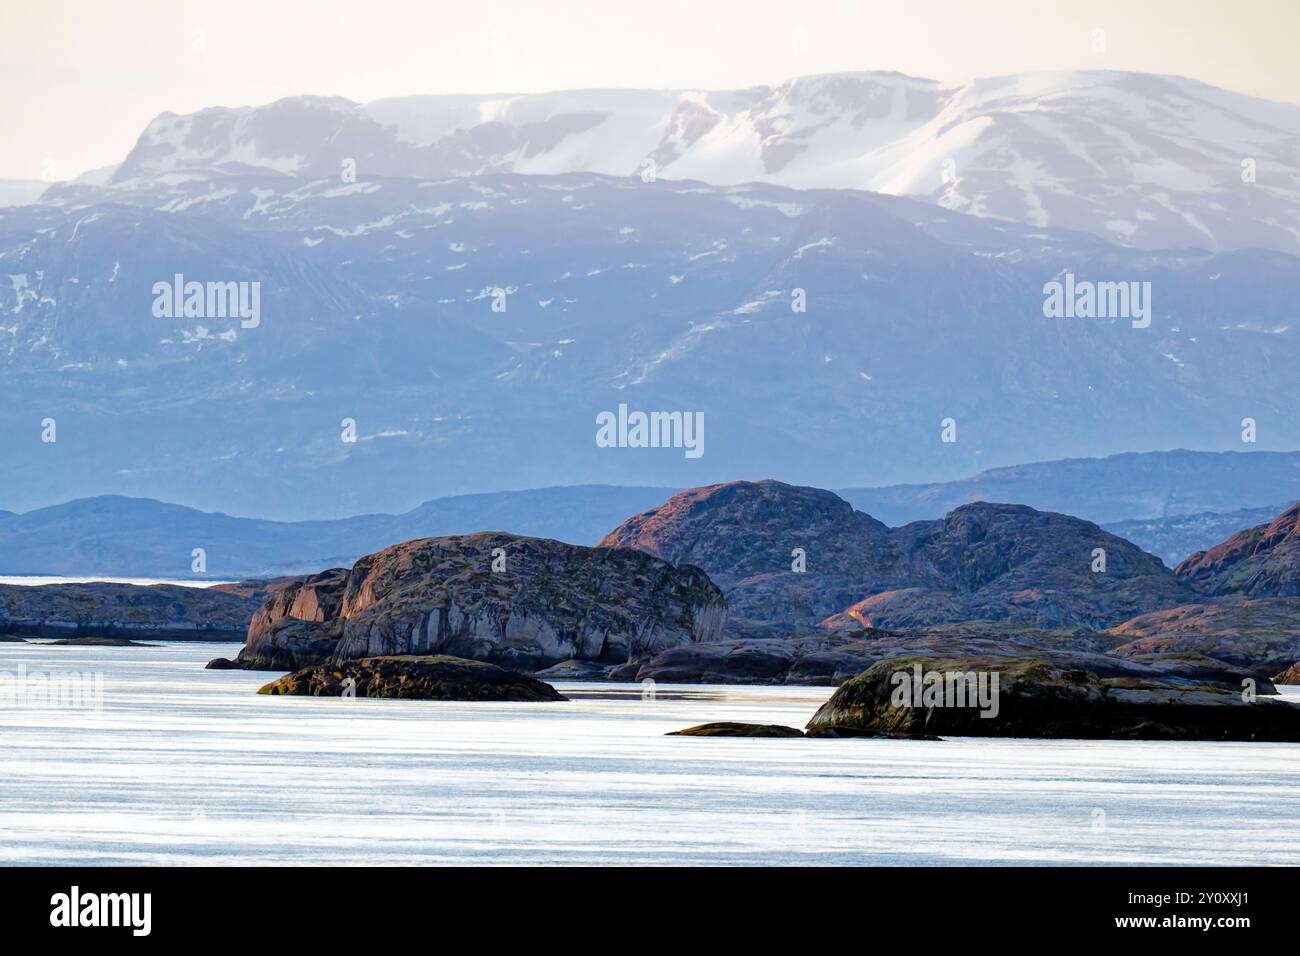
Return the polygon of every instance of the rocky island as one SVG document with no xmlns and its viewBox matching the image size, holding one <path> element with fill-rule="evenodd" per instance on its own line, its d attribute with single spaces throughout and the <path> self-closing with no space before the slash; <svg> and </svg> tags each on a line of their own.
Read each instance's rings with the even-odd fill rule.
<svg viewBox="0 0 1300 956">
<path fill-rule="evenodd" d="M 943 735 L 1091 739 L 1126 739 L 1300 741 L 1300 707 L 1270 698 L 1275 690 L 1267 680 L 1246 691 L 1238 674 L 1212 668 L 1171 666 L 1159 669 L 1095 660 L 1075 662 L 1025 658 L 898 658 L 882 661 L 840 686 L 806 726 L 811 736 L 842 736 L 925 733 Z M 987 708 L 973 705 L 970 681 L 998 675 L 998 692 Z M 951 699 L 950 689 L 959 683 L 964 695 L 960 704 Z M 901 695 L 909 683 L 923 685 Z"/>
<path fill-rule="evenodd" d="M 636 550 L 579 547 L 556 541 L 495 532 L 417 539 L 362 558 L 349 570 L 338 569 L 300 579 L 270 597 L 252 618 L 245 645 L 233 664 L 246 669 L 287 670 L 372 657 L 420 654 L 447 654 L 533 671 L 568 660 L 599 662 L 608 666 L 684 644 L 713 642 L 720 636 L 725 614 L 723 594 L 700 569 L 675 565 Z"/>
<path fill-rule="evenodd" d="M 273 695 L 342 696 L 430 700 L 487 701 L 562 701 L 566 699 L 548 683 L 483 662 L 442 655 L 405 655 L 369 658 L 307 668 L 284 676 L 262 687 L 258 693 Z"/>
</svg>

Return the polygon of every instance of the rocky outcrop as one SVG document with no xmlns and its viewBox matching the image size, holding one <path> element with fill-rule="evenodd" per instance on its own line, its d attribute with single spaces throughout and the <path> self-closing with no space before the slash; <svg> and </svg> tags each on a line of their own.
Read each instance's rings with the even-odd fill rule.
<svg viewBox="0 0 1300 956">
<path fill-rule="evenodd" d="M 628 549 L 587 548 L 544 539 L 491 532 L 413 540 L 360 559 L 350 571 L 334 570 L 299 580 L 274 595 L 256 614 L 237 664 L 250 669 L 294 669 L 320 663 L 392 655 L 441 653 L 533 670 L 571 660 L 618 664 L 635 655 L 651 655 L 670 647 L 718 639 L 726 610 L 721 592 L 700 569 L 675 566 L 645 553 Z"/>
<path fill-rule="evenodd" d="M 0 631 L 11 635 L 44 638 L 95 637 L 147 637 L 155 639 L 224 641 L 238 640 L 245 632 L 258 603 L 245 597 L 211 589 L 166 585 L 136 585 L 97 582 L 35 586 L 0 585 Z"/>
<path fill-rule="evenodd" d="M 442 655 L 402 656 L 369 658 L 307 668 L 284 676 L 260 688 L 259 693 L 272 695 L 341 696 L 427 700 L 486 701 L 562 701 L 566 699 L 545 682 L 483 662 Z"/>
<path fill-rule="evenodd" d="M 339 616 L 349 573 L 347 569 L 332 569 L 286 580 L 269 594 L 253 616 L 248 628 L 245 643 L 234 663 L 241 668 L 261 670 L 295 670 L 331 659 L 336 649 L 343 622 Z"/>
<path fill-rule="evenodd" d="M 1300 502 L 1285 510 L 1271 521 L 1239 532 L 1213 548 L 1195 553 L 1176 567 L 1175 574 L 1201 594 L 1212 595 L 1240 594 L 1249 597 L 1300 597 Z"/>
<path fill-rule="evenodd" d="M 1114 659 L 1075 660 L 1026 657 L 961 658 L 897 657 L 880 661 L 839 688 L 806 725 L 810 736 L 847 736 L 891 733 L 1046 738 L 1300 741 L 1300 706 L 1243 692 L 1240 674 L 1223 667 L 1197 678 Z M 1256 688 L 1259 694 L 1275 693 L 1267 680 Z"/>
<path fill-rule="evenodd" d="M 728 596 L 728 637 L 756 637 L 814 629 L 907 628 L 973 620 L 1003 621 L 1019 626 L 1049 628 L 1065 626 L 1104 627 L 1143 612 L 1187 602 L 1193 596 L 1156 557 L 1084 520 L 1016 505 L 976 503 L 957 508 L 942 519 L 892 529 L 857 511 L 831 492 L 768 481 L 716 485 L 682 492 L 660 507 L 631 518 L 600 542 L 601 547 L 636 547 L 674 562 L 687 561 L 704 569 Z"/>
<path fill-rule="evenodd" d="M 1139 616 L 1110 628 L 1105 632 L 1119 642 L 1110 653 L 1139 661 L 1170 655 L 1199 655 L 1247 670 L 1258 677 L 1267 678 L 1300 659 L 1300 598 L 1265 598 L 1253 599 L 1233 597 L 1209 603 L 1184 605 Z"/>
<path fill-rule="evenodd" d="M 636 548 L 676 564 L 687 563 L 703 568 L 728 596 L 728 635 L 766 636 L 813 624 L 872 591 L 907 583 L 909 568 L 894 545 L 889 527 L 860 512 L 829 491 L 769 481 L 740 481 L 686 490 L 672 497 L 665 504 L 630 518 L 599 542 L 597 547 Z M 799 558 L 796 549 L 802 550 L 805 572 L 792 570 Z"/>
<path fill-rule="evenodd" d="M 933 575 L 946 584 L 884 613 L 864 615 L 863 621 L 881 627 L 900 626 L 908 610 L 940 598 L 954 606 L 941 603 L 916 625 L 971 620 L 1005 621 L 1022 626 L 1045 628 L 1080 626 L 1093 628 L 1120 621 L 1136 614 L 1186 601 L 1190 595 L 1158 558 L 1084 520 L 1022 506 L 981 502 L 959 507 L 940 520 L 911 523 L 894 531 L 900 547 L 916 570 L 914 581 Z"/>
</svg>

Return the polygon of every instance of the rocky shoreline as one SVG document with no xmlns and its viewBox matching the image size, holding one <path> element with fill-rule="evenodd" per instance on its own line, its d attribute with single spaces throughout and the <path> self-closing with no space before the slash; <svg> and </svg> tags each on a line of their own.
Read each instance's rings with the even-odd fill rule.
<svg viewBox="0 0 1300 956">
<path fill-rule="evenodd" d="M 194 588 L 175 585 L 137 585 L 100 582 L 38 585 L 0 585 L 0 633 L 20 638 L 49 639 L 111 638 L 227 642 L 245 638 L 249 622 L 265 595 L 264 590 L 235 593 L 217 588 Z"/>
</svg>

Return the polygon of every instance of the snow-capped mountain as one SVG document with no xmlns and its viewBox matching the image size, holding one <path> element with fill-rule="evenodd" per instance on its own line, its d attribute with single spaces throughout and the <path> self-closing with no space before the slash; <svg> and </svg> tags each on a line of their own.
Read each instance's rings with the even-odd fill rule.
<svg viewBox="0 0 1300 956">
<path fill-rule="evenodd" d="M 336 98 L 299 97 L 249 109 L 209 109 L 186 116 L 163 114 L 150 124 L 112 180 L 120 187 L 221 171 L 338 179 L 342 165 L 354 162 L 359 179 L 391 177 L 441 178 L 499 172 L 551 175 L 578 172 L 702 181 L 719 185 L 764 182 L 798 188 L 856 189 L 925 199 L 952 210 L 1038 226 L 1083 230 L 1132 247 L 1270 248 L 1300 254 L 1300 106 L 1263 101 L 1183 78 L 1105 71 L 1018 74 L 950 84 L 879 72 L 813 76 L 737 91 L 587 90 L 531 95 L 414 96 L 359 104 Z"/>
</svg>

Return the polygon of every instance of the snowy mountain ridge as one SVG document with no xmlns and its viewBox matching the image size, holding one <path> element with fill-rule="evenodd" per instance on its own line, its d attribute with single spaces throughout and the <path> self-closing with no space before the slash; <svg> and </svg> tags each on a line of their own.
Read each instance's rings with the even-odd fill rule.
<svg viewBox="0 0 1300 956">
<path fill-rule="evenodd" d="M 169 177 L 248 172 L 337 178 L 350 162 L 358 177 L 440 178 L 501 173 L 554 175 L 577 172 L 701 181 L 717 185 L 764 182 L 796 188 L 856 189 L 919 198 L 968 214 L 1091 232 L 1116 243 L 1143 248 L 1198 246 L 1217 250 L 1259 246 L 1300 254 L 1300 106 L 1266 101 L 1183 78 L 1107 71 L 1015 74 L 952 84 L 882 72 L 826 74 L 734 91 L 583 90 L 538 94 L 410 96 L 360 104 L 336 97 L 296 97 L 257 107 L 213 108 L 183 116 L 164 114 L 151 122 L 111 181 L 121 187 Z"/>
</svg>

